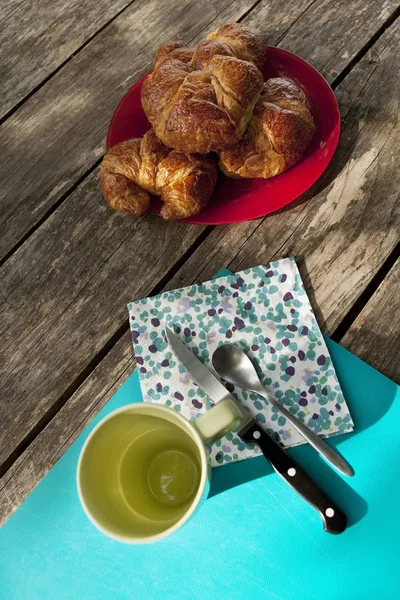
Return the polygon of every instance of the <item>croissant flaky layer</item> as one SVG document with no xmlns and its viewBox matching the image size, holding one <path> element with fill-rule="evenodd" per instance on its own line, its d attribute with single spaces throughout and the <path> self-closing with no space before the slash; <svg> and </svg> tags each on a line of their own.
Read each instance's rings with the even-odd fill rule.
<svg viewBox="0 0 400 600">
<path fill-rule="evenodd" d="M 217 181 L 217 162 L 210 158 L 197 155 L 190 155 L 167 148 L 157 137 L 151 128 L 142 139 L 129 140 L 112 147 L 105 155 L 100 170 L 101 186 L 104 198 L 112 208 L 139 216 L 146 213 L 150 206 L 150 194 L 159 195 L 164 204 L 160 213 L 163 218 L 169 221 L 187 218 L 200 212 L 210 199 Z"/>
<path fill-rule="evenodd" d="M 220 168 L 228 176 L 248 178 L 267 178 L 275 176 L 290 168 L 301 158 L 309 146 L 315 133 L 315 126 L 307 97 L 301 88 L 291 80 L 283 78 L 271 78 L 265 84 L 259 100 L 256 105 L 251 119 L 243 138 L 239 144 L 220 153 Z"/>
<path fill-rule="evenodd" d="M 142 106 L 158 137 L 169 147 L 189 153 L 199 153 L 203 154 L 228 148 L 240 141 L 252 116 L 254 106 L 259 98 L 263 84 L 262 70 L 266 56 L 266 47 L 261 37 L 250 29 L 239 24 L 226 24 L 194 48 L 188 48 L 181 42 L 169 42 L 156 52 L 154 69 L 142 85 Z"/>
</svg>

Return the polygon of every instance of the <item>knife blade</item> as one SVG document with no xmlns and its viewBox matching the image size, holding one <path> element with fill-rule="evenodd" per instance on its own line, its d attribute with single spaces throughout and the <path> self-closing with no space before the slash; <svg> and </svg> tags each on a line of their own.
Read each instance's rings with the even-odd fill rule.
<svg viewBox="0 0 400 600">
<path fill-rule="evenodd" d="M 259 447 L 278 475 L 319 513 L 322 519 L 325 531 L 337 534 L 345 530 L 347 522 L 347 517 L 343 512 L 319 487 L 299 465 L 261 428 L 257 422 L 211 372 L 178 337 L 170 328 L 165 327 L 166 336 L 172 350 L 176 357 L 186 369 L 196 383 L 209 397 L 215 403 L 228 399 L 232 400 L 240 409 L 243 415 L 243 420 L 237 433 L 244 442 L 255 444 Z"/>
<path fill-rule="evenodd" d="M 214 403 L 218 402 L 225 399 L 229 399 L 237 405 L 243 416 L 242 427 L 254 420 L 250 413 L 246 410 L 217 378 L 195 355 L 178 337 L 172 330 L 166 327 L 166 335 L 171 348 L 178 359 L 186 369 L 196 383 L 207 395 Z"/>
</svg>

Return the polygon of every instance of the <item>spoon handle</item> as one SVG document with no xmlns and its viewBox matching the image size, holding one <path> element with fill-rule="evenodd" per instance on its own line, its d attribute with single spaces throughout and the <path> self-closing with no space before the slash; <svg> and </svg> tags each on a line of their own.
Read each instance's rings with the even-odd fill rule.
<svg viewBox="0 0 400 600">
<path fill-rule="evenodd" d="M 276 472 L 285 482 L 315 509 L 318 511 L 322 519 L 325 531 L 336 534 L 343 532 L 346 528 L 347 518 L 340 508 L 326 495 L 308 475 L 292 458 L 259 427 L 257 423 L 253 420 L 238 433 L 243 441 L 256 444 L 262 451 L 264 455 L 269 461 Z"/>
<path fill-rule="evenodd" d="M 314 449 L 339 471 L 348 476 L 354 476 L 354 471 L 350 464 L 344 459 L 321 438 L 304 424 L 288 410 L 272 397 L 262 385 L 259 389 L 253 391 L 255 391 L 273 405 L 310 444 Z"/>
</svg>

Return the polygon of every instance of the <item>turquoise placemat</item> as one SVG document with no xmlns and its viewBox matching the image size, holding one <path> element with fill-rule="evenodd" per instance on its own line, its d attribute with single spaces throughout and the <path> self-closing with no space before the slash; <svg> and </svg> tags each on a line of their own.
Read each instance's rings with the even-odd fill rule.
<svg viewBox="0 0 400 600">
<path fill-rule="evenodd" d="M 275 599 L 287 600 L 397 598 L 400 584 L 399 557 L 400 522 L 398 515 L 400 496 L 399 454 L 400 392 L 398 386 L 327 338 L 327 344 L 355 424 L 354 433 L 331 439 L 356 470 L 355 478 L 343 479 L 306 445 L 289 451 L 343 508 L 349 516 L 350 526 L 340 537 L 324 533 L 318 515 L 274 474 L 265 459 L 260 457 L 214 469 L 210 498 L 194 519 L 167 540 L 149 546 L 128 546 L 105 538 L 86 518 L 79 504 L 75 483 L 75 473 L 79 452 L 89 432 L 100 419 L 113 410 L 128 403 L 142 401 L 137 371 L 129 378 L 0 531 L 0 599 L 142 600 Z"/>
</svg>

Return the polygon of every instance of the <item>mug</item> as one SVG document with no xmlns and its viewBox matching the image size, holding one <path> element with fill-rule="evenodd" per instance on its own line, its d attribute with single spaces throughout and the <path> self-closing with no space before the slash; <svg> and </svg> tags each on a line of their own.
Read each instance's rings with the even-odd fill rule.
<svg viewBox="0 0 400 600">
<path fill-rule="evenodd" d="M 132 404 L 112 412 L 95 427 L 88 437 L 81 451 L 77 469 L 77 484 L 79 499 L 86 514 L 96 527 L 111 538 L 127 543 L 138 544 L 153 542 L 169 536 L 185 524 L 208 495 L 211 473 L 206 446 L 239 426 L 242 419 L 241 411 L 232 400 L 225 399 L 196 419 L 189 421 L 172 409 L 159 405 L 147 403 Z"/>
</svg>

